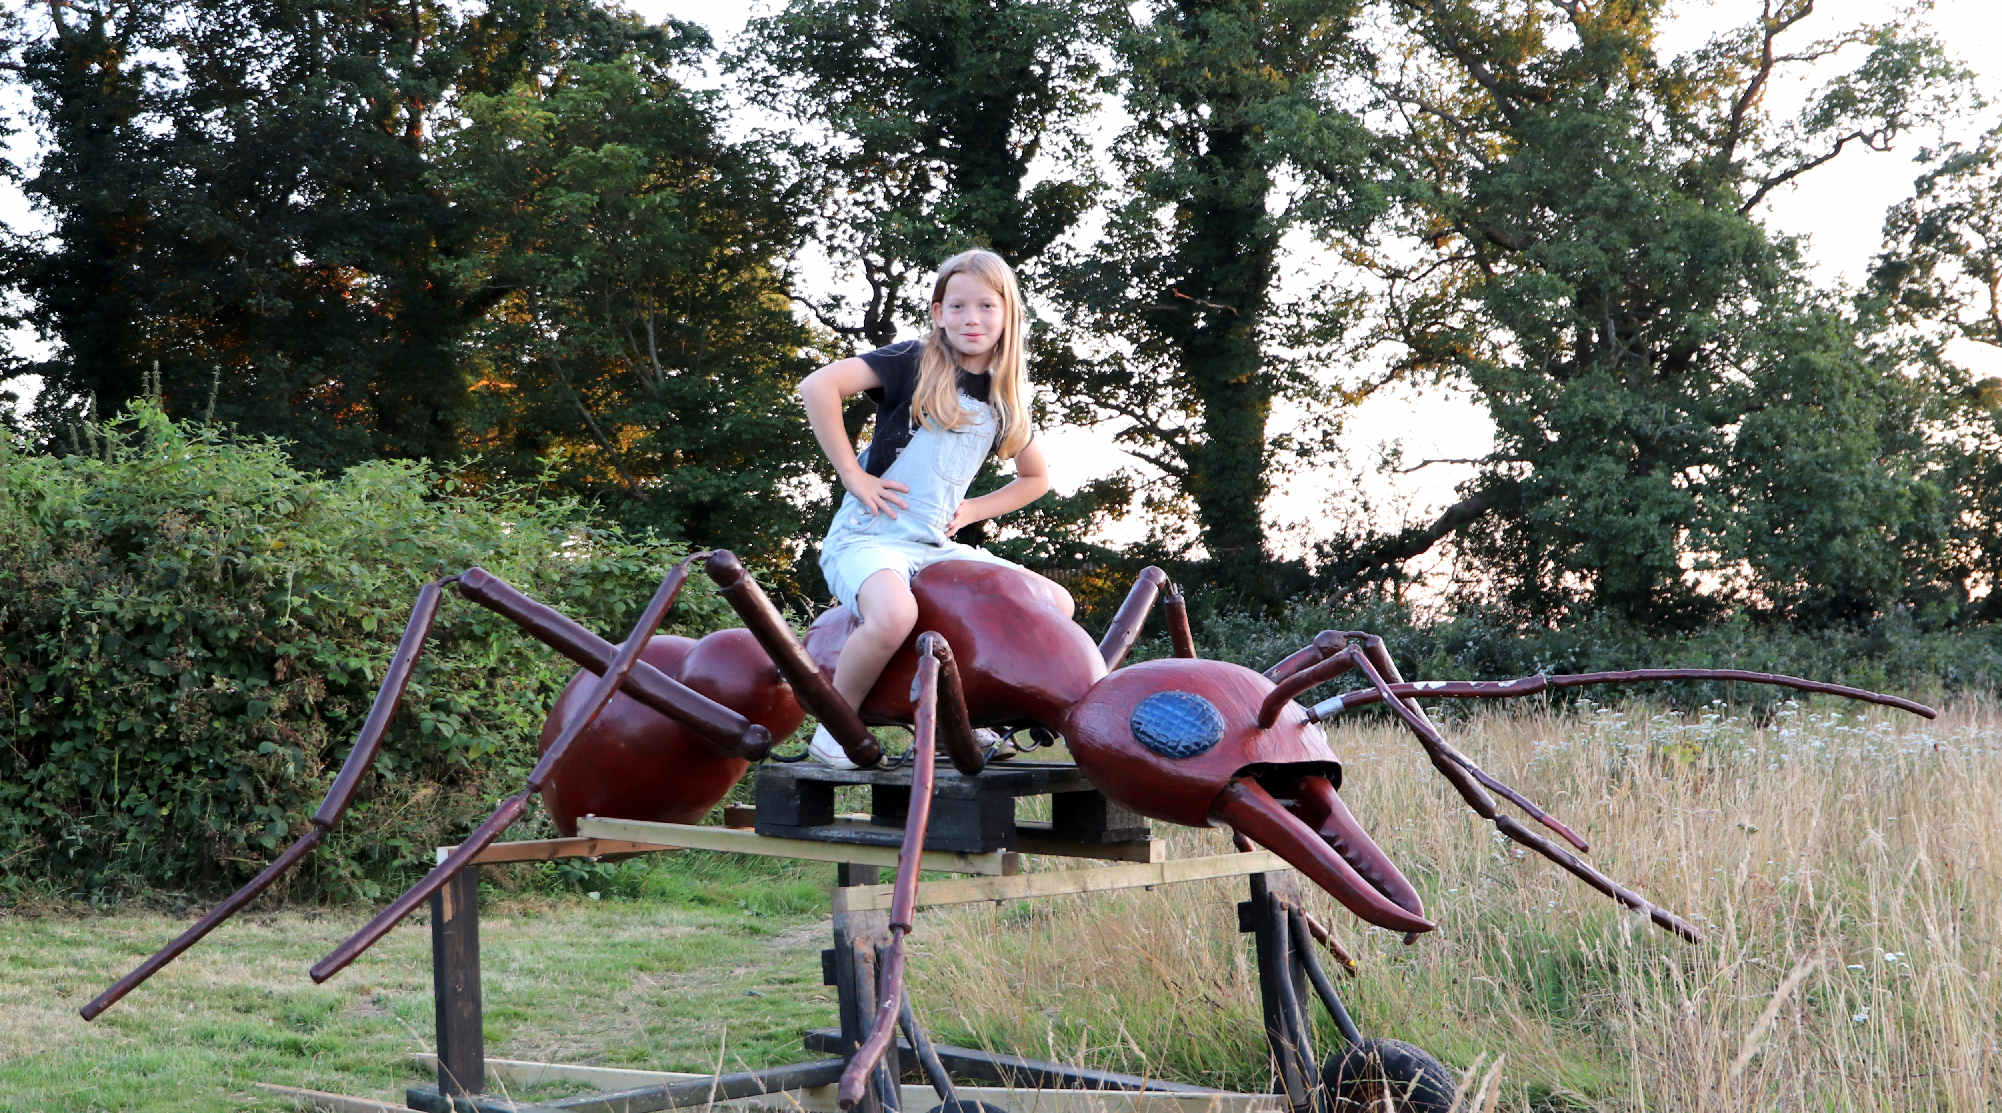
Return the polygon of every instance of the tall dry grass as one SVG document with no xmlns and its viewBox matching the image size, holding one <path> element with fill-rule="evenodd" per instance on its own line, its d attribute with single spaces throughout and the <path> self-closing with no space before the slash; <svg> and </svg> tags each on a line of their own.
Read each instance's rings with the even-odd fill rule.
<svg viewBox="0 0 2002 1113">
<path fill-rule="evenodd" d="M 1361 975 L 1342 989 L 1364 1031 L 1418 1042 L 1466 1076 L 1477 1107 L 1505 1110 L 1996 1110 L 2002 1101 L 2002 715 L 1993 703 L 1964 704 L 1934 723 L 1820 703 L 1785 706 L 1765 724 L 1713 710 L 1694 717 L 1590 704 L 1565 714 L 1484 714 L 1447 731 L 1458 747 L 1586 835 L 1601 869 L 1704 926 L 1706 941 L 1688 946 L 1623 911 L 1472 816 L 1405 735 L 1370 723 L 1343 724 L 1330 738 L 1347 765 L 1343 796 L 1418 886 L 1440 928 L 1411 947 L 1357 922 L 1317 892 L 1318 911 L 1364 958 Z M 1214 883 L 922 915 L 915 936 L 918 1006 L 948 1039 L 1141 1073 L 1256 1090 L 1268 1085 L 1249 942 L 1234 930 L 1242 883 Z M 1177 854 L 1227 850 L 1218 832 L 1173 831 Z"/>
</svg>

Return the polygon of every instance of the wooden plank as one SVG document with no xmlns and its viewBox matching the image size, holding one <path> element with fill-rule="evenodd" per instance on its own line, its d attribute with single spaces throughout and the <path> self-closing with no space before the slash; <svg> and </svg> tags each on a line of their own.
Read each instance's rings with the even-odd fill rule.
<svg viewBox="0 0 2002 1113">
<path fill-rule="evenodd" d="M 1119 843 L 1086 843 L 1053 836 L 1050 824 L 1036 821 L 1017 821 L 1017 852 L 1032 855 L 1132 862 L 1162 862 L 1166 860 L 1166 844 L 1164 840 L 1150 839 Z"/>
<path fill-rule="evenodd" d="M 933 1043 L 932 1048 L 949 1075 L 956 1080 L 1023 1089 L 1074 1089 L 1100 1091 L 1137 1091 L 1214 1094 L 1216 1089 L 1075 1065 L 1028 1058 L 981 1049 Z M 822 1028 L 805 1031 L 803 1041 L 808 1050 L 839 1054 L 849 1046 L 837 1029 Z M 895 1042 L 900 1053 L 911 1054 L 911 1044 L 901 1037 Z"/>
<path fill-rule="evenodd" d="M 555 1107 L 518 1098 L 510 1094 L 500 1093 L 456 1094 L 442 1092 L 438 1087 L 429 1084 L 407 1087 L 405 1093 L 406 1104 L 409 1109 L 427 1113 L 561 1113 Z"/>
<path fill-rule="evenodd" d="M 1052 1090 L 1018 1090 L 1001 1087 L 956 1086 L 961 1101 L 982 1103 L 1014 1113 L 1287 1113 L 1283 1096 L 1219 1091 L 1201 1094 L 1119 1091 Z M 840 1113 L 834 1085 L 792 1091 L 771 1107 L 810 1113 Z M 940 1103 L 936 1092 L 928 1085 L 908 1084 L 901 1086 L 902 1108 L 907 1111 L 927 1111 Z"/>
<path fill-rule="evenodd" d="M 578 820 L 579 833 L 589 837 L 622 839 L 656 845 L 822 861 L 895 866 L 901 857 L 895 847 L 874 847 L 778 838 L 727 828 L 609 819 L 587 816 Z M 922 856 L 922 867 L 927 870 L 996 876 L 1019 872 L 1019 854 L 1003 851 L 984 854 L 927 851 Z"/>
<path fill-rule="evenodd" d="M 1149 838 L 1115 843 L 1084 842 L 1055 836 L 1051 822 L 1027 820 L 1015 822 L 1018 838 L 1017 853 L 1114 861 L 1157 862 L 1166 861 L 1166 843 L 1162 840 Z M 871 828 L 893 842 L 901 843 L 902 830 L 872 825 L 867 814 L 846 813 L 835 816 L 831 826 L 846 830 L 865 831 Z M 755 826 L 757 809 L 749 805 L 730 805 L 726 810 L 726 827 L 749 829 Z M 494 850 L 510 846 L 533 847 L 536 843 L 497 844 Z M 645 849 L 661 849 L 643 844 L 624 844 Z M 580 840 L 573 841 L 609 842 L 610 840 Z M 552 843 L 572 840 L 547 840 Z"/>
<path fill-rule="evenodd" d="M 1284 1095 L 1219 1091 L 1199 1094 L 1147 1092 L 1020 1090 L 998 1087 L 958 1086 L 962 1100 L 986 1102 L 1014 1113 L 1276 1113 L 1286 1108 Z M 700 1078 L 708 1075 L 557 1064 L 531 1061 L 489 1059 L 489 1076 L 519 1087 L 550 1081 L 570 1080 L 606 1088 L 636 1086 Z M 765 1108 L 837 1113 L 836 1087 L 831 1085 L 721 1103 L 708 1107 L 715 1110 Z M 903 1085 L 903 1107 L 908 1110 L 923 1110 L 938 1104 L 937 1096 L 928 1085 Z M 356 1108 L 354 1113 L 378 1113 L 373 1106 Z M 428 1065 L 435 1062 L 435 1056 L 415 1056 Z M 405 1108 L 392 1106 L 399 1113 L 409 1113 Z"/>
<path fill-rule="evenodd" d="M 920 881 L 916 902 L 921 906 L 937 906 L 1140 888 L 1291 869 L 1283 859 L 1268 850 L 1156 862 L 982 878 Z M 837 898 L 853 910 L 889 908 L 893 887 L 880 884 L 837 890 Z"/>
<path fill-rule="evenodd" d="M 472 859 L 473 864 L 539 861 L 630 855 L 677 849 L 648 843 L 585 837 L 575 837 L 498 843 L 490 846 Z M 457 847 L 444 847 L 439 850 L 441 858 Z"/>
<path fill-rule="evenodd" d="M 556 1063 L 527 1060 L 489 1058 L 487 1062 L 488 1079 L 497 1086 L 522 1089 L 548 1082 L 575 1082 L 599 1089 L 622 1089 L 660 1083 L 683 1081 L 710 1076 L 702 1073 L 675 1072 Z M 436 1055 L 428 1053 L 412 1055 L 413 1060 L 435 1070 Z"/>
<path fill-rule="evenodd" d="M 324 1111 L 328 1113 L 410 1113 L 408 1107 L 402 1104 L 336 1094 L 309 1089 L 258 1082 L 253 1085 L 258 1089 L 291 1101 L 295 1109 Z"/>
</svg>

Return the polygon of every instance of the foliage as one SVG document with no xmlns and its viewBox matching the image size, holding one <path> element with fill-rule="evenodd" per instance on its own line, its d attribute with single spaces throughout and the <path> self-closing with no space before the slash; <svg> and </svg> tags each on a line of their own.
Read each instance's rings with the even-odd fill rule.
<svg viewBox="0 0 2002 1113">
<path fill-rule="evenodd" d="M 1115 146 L 1123 187 L 1105 236 L 1083 250 L 1066 275 L 1065 294 L 1094 337 L 1064 384 L 1073 411 L 1111 417 L 1116 443 L 1169 482 L 1149 495 L 1157 511 L 1193 504 L 1193 531 L 1170 530 L 1169 543 L 1199 541 L 1209 563 L 1207 578 L 1249 598 L 1274 598 L 1260 568 L 1269 559 L 1261 510 L 1287 446 L 1273 445 L 1267 427 L 1276 397 L 1306 397 L 1312 386 L 1301 357 L 1339 336 L 1348 306 L 1327 294 L 1290 299 L 1280 291 L 1281 240 L 1290 228 L 1361 224 L 1376 209 L 1374 188 L 1359 171 L 1370 144 L 1361 123 L 1337 103 L 1332 88 L 1351 51 L 1348 37 L 1355 4 L 1301 3 L 1162 3 L 1117 43 L 1131 124 Z"/>
<path fill-rule="evenodd" d="M 1859 29 L 1833 42 L 1789 50 L 1784 40 L 1811 5 L 1781 3 L 1764 20 L 1678 59 L 1656 54 L 1657 4 L 1504 5 L 1477 0 L 1398 0 L 1409 64 L 1380 66 L 1374 83 L 1409 141 L 1394 147 L 1401 185 L 1397 227 L 1423 249 L 1415 259 L 1365 255 L 1393 293 L 1386 336 L 1406 349 L 1411 370 L 1462 378 L 1479 392 L 1497 426 L 1496 446 L 1458 504 L 1430 527 L 1337 565 L 1338 579 L 1363 577 L 1452 533 L 1503 603 L 1549 622 L 1593 608 L 1656 627 L 1686 627 L 1736 603 L 1785 619 L 1855 620 L 1900 603 L 1911 552 L 1932 545 L 1940 495 L 1927 473 L 1919 401 L 1858 339 L 1857 328 L 1805 282 L 1794 248 L 1770 235 L 1752 214 L 1769 193 L 1856 143 L 1879 147 L 1943 108 L 1952 75 L 1935 45 L 1892 26 Z M 1764 88 L 1789 65 L 1846 49 L 1863 57 L 1814 97 L 1798 121 L 1776 123 L 1759 107 Z"/>
<path fill-rule="evenodd" d="M 211 890 L 239 884 L 301 830 L 367 711 L 419 585 L 478 563 L 590 627 L 618 637 L 680 547 L 596 527 L 570 502 L 457 492 L 455 481 L 419 465 L 378 461 L 323 479 L 299 470 L 275 441 L 241 441 L 168 421 L 156 405 L 142 404 L 126 419 L 94 428 L 100 450 L 53 458 L 0 443 L 0 708 L 8 741 L 0 753 L 0 838 L 15 848 L 9 870 L 42 872 L 63 889 L 96 895 L 158 888 Z M 373 896 L 375 879 L 428 865 L 429 849 L 478 822 L 498 791 L 514 789 L 533 756 L 531 741 L 554 694 L 574 669 L 499 617 L 448 598 L 364 792 L 305 877 L 308 889 L 336 896 Z M 685 590 L 671 627 L 686 634 L 727 624 L 713 594 Z"/>
<path fill-rule="evenodd" d="M 764 144 L 730 144 L 718 137 L 712 98 L 686 89 L 669 71 L 694 53 L 683 47 L 566 64 L 542 82 L 464 98 L 463 121 L 440 137 L 438 163 L 445 189 L 478 235 L 446 270 L 464 290 L 495 290 L 497 301 L 466 337 L 467 360 L 477 371 L 478 469 L 487 474 L 588 497 L 624 524 L 735 547 L 759 564 L 789 563 L 808 540 L 798 487 L 818 457 L 793 395 L 810 337 L 792 316 L 771 261 L 792 249 L 799 234 Z"/>
<path fill-rule="evenodd" d="M 450 215 L 425 179 L 422 144 L 428 114 L 439 94 L 438 62 L 460 25 L 438 4 L 376 12 L 281 0 L 245 5 L 136 0 L 48 7 L 45 24 L 22 45 L 22 78 L 48 131 L 49 151 L 24 189 L 53 222 L 55 234 L 25 258 L 18 288 L 42 308 L 37 321 L 54 354 L 26 369 L 44 378 L 38 410 L 44 429 L 80 412 L 110 413 L 141 393 L 141 374 L 158 365 L 175 410 L 193 413 L 221 374 L 216 413 L 246 429 L 297 438 L 313 463 L 332 467 L 380 455 L 433 456 L 452 449 L 463 388 L 446 348 L 466 309 L 441 298 L 429 266 L 449 238 Z"/>
<path fill-rule="evenodd" d="M 975 245 L 989 247 L 1020 268 L 1031 264 L 1086 211 L 1095 185 L 1086 155 L 1085 111 L 1102 78 L 1097 50 L 1119 8 L 1102 0 L 794 0 L 778 12 L 752 20 L 731 65 L 749 94 L 822 137 L 795 150 L 805 173 L 823 181 L 824 191 L 808 209 L 814 239 L 844 273 L 858 271 L 869 292 L 859 305 L 838 296 L 822 301 L 800 298 L 823 325 L 877 347 L 895 340 L 898 323 L 922 317 L 923 277 L 951 253 Z M 1032 162 L 1056 168 L 1029 180 Z"/>
<path fill-rule="evenodd" d="M 1913 197 L 1891 210 L 1885 221 L 1886 250 L 1877 262 L 1864 302 L 1867 309 L 1882 316 L 1894 341 L 1903 341 L 1909 362 L 1924 371 L 1942 409 L 1940 485 L 1949 493 L 1945 566 L 1935 578 L 1951 609 L 1975 620 L 2002 617 L 2002 596 L 1993 591 L 1995 569 L 2002 566 L 2002 378 L 1978 375 L 1967 366 L 1983 355 L 1992 361 L 2002 350 L 2002 214 L 2002 129 L 1997 127 L 1970 146 L 1948 145 L 1917 181 Z M 1973 589 L 1989 588 L 1984 598 L 1974 599 Z"/>
<path fill-rule="evenodd" d="M 43 149 L 0 166 L 51 224 L 51 234 L 0 236 L 0 327 L 32 323 L 49 353 L 0 353 L 0 378 L 34 373 L 45 385 L 26 431 L 51 447 L 68 421 L 117 408 L 155 368 L 168 409 L 291 440 L 294 461 L 327 475 L 362 459 L 473 459 L 458 475 L 586 500 L 625 526 L 740 547 L 767 566 L 802 560 L 791 588 L 811 596 L 816 457 L 788 382 L 835 346 L 884 343 L 923 315 L 916 281 L 950 250 L 987 243 L 1022 267 L 1036 324 L 1031 363 L 1045 424 L 1095 422 L 1137 465 L 968 537 L 1108 592 L 1141 560 L 1183 562 L 1187 580 L 1272 607 L 1309 573 L 1269 551 L 1264 505 L 1298 465 L 1335 454 L 1345 408 L 1393 378 L 1473 389 L 1497 426 L 1496 447 L 1436 521 L 1389 533 L 1319 525 L 1317 584 L 1366 593 L 1436 545 L 1449 544 L 1471 601 L 1521 626 L 1606 614 L 1625 624 L 1683 632 L 1744 609 L 1769 622 L 1867 624 L 1908 606 L 1923 625 L 1993 619 L 2002 546 L 2002 388 L 1966 371 L 1968 345 L 1996 346 L 1997 134 L 1934 151 L 1863 299 L 1814 284 L 1796 247 L 1759 222 L 1769 197 L 1857 147 L 1883 149 L 1960 108 L 1961 76 L 1910 20 L 1801 42 L 1809 0 L 1772 0 L 1757 19 L 1675 57 L 1657 45 L 1670 5 L 1618 0 L 1189 0 L 795 0 L 749 22 L 716 94 L 689 87 L 712 44 L 693 24 L 648 25 L 597 0 L 330 6 L 306 0 L 83 0 L 0 11 L 0 62 Z M 1789 118 L 1771 108 L 1792 72 L 1829 76 Z M 1289 402 L 1313 409 L 1314 434 L 1277 432 L 1272 415 Z M 1118 551 L 1102 538 L 1116 517 L 1140 517 L 1147 537 Z M 802 280 L 830 261 L 842 294 L 815 295 Z M 789 137 L 755 130 L 751 105 L 786 117 Z"/>
</svg>

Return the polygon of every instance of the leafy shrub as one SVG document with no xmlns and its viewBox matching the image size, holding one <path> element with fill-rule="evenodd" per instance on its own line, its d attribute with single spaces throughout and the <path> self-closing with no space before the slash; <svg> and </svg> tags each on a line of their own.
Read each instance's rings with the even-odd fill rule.
<svg viewBox="0 0 2002 1113">
<path fill-rule="evenodd" d="M 147 405 L 101 430 L 102 452 L 59 457 L 33 454 L 0 438 L 0 847 L 0 875 L 95 898 L 148 889 L 212 891 L 237 886 L 300 832 L 354 742 L 421 584 L 477 564 L 617 641 L 683 547 L 594 527 L 576 503 L 526 500 L 508 491 L 470 491 L 426 464 L 370 462 L 329 480 L 295 470 L 279 442 L 234 440 L 212 429 L 180 425 Z M 448 593 L 414 678 L 360 797 L 297 882 L 305 892 L 334 897 L 377 897 L 381 879 L 414 877 L 435 844 L 455 841 L 526 773 L 544 712 L 575 667 L 498 616 Z M 701 577 L 691 580 L 664 629 L 694 635 L 732 622 Z"/>
</svg>

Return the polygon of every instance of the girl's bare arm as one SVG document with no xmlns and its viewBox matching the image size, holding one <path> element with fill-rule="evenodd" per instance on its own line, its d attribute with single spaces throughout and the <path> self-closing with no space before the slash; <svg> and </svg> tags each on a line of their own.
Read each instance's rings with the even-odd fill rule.
<svg viewBox="0 0 2002 1113">
<path fill-rule="evenodd" d="M 865 360 L 853 357 L 834 362 L 809 374 L 797 388 L 815 438 L 834 467 L 842 486 L 857 497 L 871 514 L 886 513 L 894 519 L 907 502 L 896 493 L 909 491 L 905 483 L 873 477 L 863 468 L 846 434 L 842 419 L 842 399 L 881 385 L 881 379 Z"/>
<path fill-rule="evenodd" d="M 1016 475 L 1012 482 L 990 493 L 961 502 L 946 532 L 948 536 L 965 526 L 1002 515 L 1027 505 L 1047 492 L 1050 487 L 1046 461 L 1039 442 L 1032 440 L 1015 458 Z"/>
</svg>

